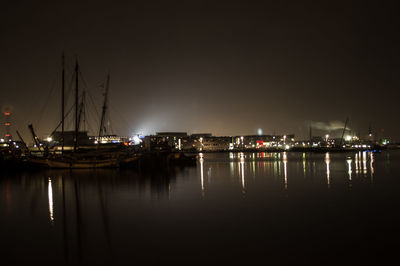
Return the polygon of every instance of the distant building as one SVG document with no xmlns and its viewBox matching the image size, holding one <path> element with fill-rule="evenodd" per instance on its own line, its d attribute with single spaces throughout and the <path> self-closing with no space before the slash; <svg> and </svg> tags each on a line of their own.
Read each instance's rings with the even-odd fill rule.
<svg viewBox="0 0 400 266">
<path fill-rule="evenodd" d="M 183 139 L 184 139 L 188 138 L 188 134 L 185 132 L 157 132 L 156 135 L 151 135 L 144 138 L 145 149 L 148 150 L 180 150 L 182 149 L 182 145 Z"/>
<path fill-rule="evenodd" d="M 229 150 L 232 139 L 231 137 L 204 137 L 206 138 L 202 138 L 200 142 L 200 151 L 222 151 Z"/>
<path fill-rule="evenodd" d="M 170 137 L 181 138 L 186 137 L 189 135 L 185 132 L 158 132 L 157 131 L 156 136 L 161 137 Z"/>
<path fill-rule="evenodd" d="M 208 137 L 212 137 L 212 133 L 194 133 L 193 135 L 192 133 L 190 137 L 194 138 L 198 138 L 203 137 L 203 138 Z"/>
<path fill-rule="evenodd" d="M 96 144 L 99 143 L 103 144 L 112 143 L 123 143 L 128 141 L 127 138 L 118 136 L 116 135 L 104 135 L 106 136 L 97 137 L 91 137 L 94 139 L 94 143 Z"/>
<path fill-rule="evenodd" d="M 223 137 L 225 136 L 220 137 L 214 136 L 213 137 L 211 133 L 204 133 L 200 134 L 193 134 L 189 137 L 183 139 L 182 142 L 182 150 L 189 151 L 221 151 L 228 150 L 230 146 L 231 140 L 232 142 L 232 137 Z"/>
</svg>

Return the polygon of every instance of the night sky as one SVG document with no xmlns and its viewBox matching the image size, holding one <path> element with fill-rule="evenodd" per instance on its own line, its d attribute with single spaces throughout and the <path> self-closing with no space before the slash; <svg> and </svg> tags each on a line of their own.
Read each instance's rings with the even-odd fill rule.
<svg viewBox="0 0 400 266">
<path fill-rule="evenodd" d="M 260 127 L 264 134 L 296 134 L 300 139 L 308 137 L 310 124 L 315 125 L 314 134 L 340 135 L 340 128 L 348 115 L 351 130 L 366 136 L 370 124 L 379 137 L 388 136 L 400 141 L 400 127 L 398 123 L 400 42 L 398 6 L 389 2 L 377 1 L 369 5 L 364 1 L 265 1 L 253 3 L 249 1 L 136 1 L 62 1 L 8 1 L 3 3 L 0 12 L 1 33 L 0 66 L 1 108 L 12 110 L 13 130 L 18 129 L 28 138 L 27 124 L 33 123 L 39 136 L 44 136 L 52 131 L 60 119 L 61 53 L 65 52 L 68 68 L 67 84 L 71 80 L 70 75 L 77 55 L 88 90 L 88 109 L 95 105 L 99 114 L 102 99 L 103 83 L 109 70 L 111 75 L 110 98 L 110 124 L 114 133 L 127 136 L 137 133 L 146 134 L 162 131 L 210 132 L 216 135 L 256 134 Z M 87 111 L 90 134 L 97 134 L 98 118 L 95 110 Z"/>
</svg>

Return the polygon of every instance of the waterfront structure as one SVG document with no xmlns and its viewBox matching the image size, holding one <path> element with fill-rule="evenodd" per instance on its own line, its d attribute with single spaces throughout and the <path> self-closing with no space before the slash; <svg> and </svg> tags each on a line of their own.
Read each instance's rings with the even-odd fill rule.
<svg viewBox="0 0 400 266">
<path fill-rule="evenodd" d="M 235 136 L 214 136 L 210 133 L 197 133 L 189 135 L 181 132 L 169 132 L 165 133 L 158 133 L 155 135 L 145 137 L 145 146 L 147 150 L 157 149 L 161 150 L 166 148 L 177 151 L 209 152 L 235 150 L 242 150 L 257 149 L 261 150 L 272 149 L 288 149 L 294 146 L 295 139 L 293 134 L 289 135 L 281 135 L 277 136 L 267 135 L 257 135 Z"/>
<path fill-rule="evenodd" d="M 11 113 L 9 111 L 5 111 L 7 112 L 4 112 L 5 118 L 5 124 L 4 122 L 5 129 L 5 133 L 4 137 L 5 141 L 7 141 L 8 142 L 12 140 L 11 132 L 10 127 L 11 129 L 11 124 L 10 117 Z"/>
<path fill-rule="evenodd" d="M 116 135 L 106 135 L 102 136 L 90 137 L 94 139 L 94 143 L 97 144 L 108 144 L 112 143 L 115 144 L 120 143 L 124 143 L 124 144 L 129 142 L 129 139 L 125 137 L 123 137 Z"/>
</svg>

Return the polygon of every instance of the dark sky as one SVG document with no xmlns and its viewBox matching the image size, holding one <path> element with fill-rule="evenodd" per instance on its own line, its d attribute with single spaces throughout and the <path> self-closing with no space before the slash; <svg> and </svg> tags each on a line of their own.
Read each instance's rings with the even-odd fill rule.
<svg viewBox="0 0 400 266">
<path fill-rule="evenodd" d="M 27 123 L 33 123 L 41 137 L 50 133 L 59 120 L 61 53 L 65 51 L 69 70 L 73 69 L 76 54 L 89 91 L 99 113 L 103 88 L 99 86 L 104 80 L 109 70 L 111 74 L 110 101 L 110 122 L 115 133 L 126 135 L 164 131 L 211 132 L 217 135 L 256 134 L 259 127 L 266 134 L 294 133 L 300 138 L 308 137 L 308 127 L 312 123 L 321 129 L 330 126 L 325 131 L 315 129 L 315 133 L 340 135 L 340 130 L 333 130 L 349 116 L 352 131 L 366 135 L 369 125 L 382 136 L 390 136 L 400 141 L 400 128 L 398 120 L 398 105 L 400 44 L 398 6 L 390 2 L 376 1 L 371 5 L 363 1 L 263 1 L 252 3 L 248 1 L 106 1 L 83 1 L 76 3 L 72 1 L 8 1 L 0 10 L 1 108 L 12 109 L 13 126 L 27 136 Z M 93 111 L 87 111 L 90 129 L 94 132 L 98 122 Z"/>
</svg>

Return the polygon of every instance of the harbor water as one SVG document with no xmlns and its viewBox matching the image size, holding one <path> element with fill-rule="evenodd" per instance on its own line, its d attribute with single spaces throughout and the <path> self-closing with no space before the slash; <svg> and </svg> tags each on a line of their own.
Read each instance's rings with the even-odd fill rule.
<svg viewBox="0 0 400 266">
<path fill-rule="evenodd" d="M 400 151 L 385 151 L 381 153 L 358 152 L 348 153 L 210 153 L 200 154 L 195 166 L 170 166 L 125 170 L 106 169 L 100 170 L 58 170 L 1 172 L 0 177 L 0 259 L 2 265 L 362 265 L 366 263 L 380 265 L 386 264 L 397 256 L 400 227 Z"/>
</svg>

